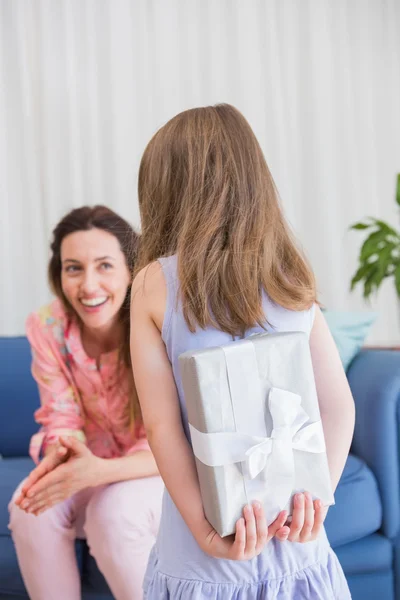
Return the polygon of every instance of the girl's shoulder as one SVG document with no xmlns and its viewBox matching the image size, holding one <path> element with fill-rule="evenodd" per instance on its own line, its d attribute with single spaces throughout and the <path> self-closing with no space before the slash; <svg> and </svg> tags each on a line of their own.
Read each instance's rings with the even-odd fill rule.
<svg viewBox="0 0 400 600">
<path fill-rule="evenodd" d="M 263 295 L 263 303 L 264 311 L 266 315 L 269 328 L 276 332 L 285 331 L 303 331 L 309 336 L 310 336 L 314 321 L 317 304 L 315 302 L 309 307 L 302 310 L 297 310 L 286 308 L 272 301 L 265 292 Z"/>
<path fill-rule="evenodd" d="M 132 317 L 134 317 L 136 311 L 149 315 L 159 328 L 162 326 L 167 297 L 167 279 L 164 268 L 158 259 L 140 270 L 133 281 L 131 295 Z"/>
<path fill-rule="evenodd" d="M 166 280 L 163 268 L 159 260 L 156 260 L 139 271 L 135 277 L 132 286 L 132 300 L 140 300 L 144 302 L 148 302 L 160 297 L 160 292 L 166 289 Z"/>
</svg>

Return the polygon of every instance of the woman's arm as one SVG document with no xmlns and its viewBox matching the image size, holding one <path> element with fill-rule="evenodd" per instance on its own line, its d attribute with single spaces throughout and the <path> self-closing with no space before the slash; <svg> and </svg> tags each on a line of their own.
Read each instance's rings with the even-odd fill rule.
<svg viewBox="0 0 400 600">
<path fill-rule="evenodd" d="M 97 481 L 96 485 L 104 485 L 117 482 L 154 476 L 159 474 L 156 462 L 151 451 L 147 450 L 142 450 L 130 455 L 118 458 L 108 459 L 100 459 L 99 467 L 97 473 Z"/>
<path fill-rule="evenodd" d="M 84 423 L 76 390 L 70 377 L 58 343 L 54 335 L 54 328 L 63 326 L 57 323 L 53 326 L 45 324 L 37 313 L 33 313 L 28 317 L 26 325 L 26 333 L 31 346 L 32 354 L 32 374 L 38 385 L 41 406 L 35 413 L 35 421 L 42 426 L 41 431 L 33 436 L 30 445 L 30 453 L 33 459 L 37 464 L 41 452 L 45 454 L 53 452 L 51 447 L 57 445 L 58 436 L 73 436 L 84 442 L 85 436 L 83 431 Z"/>
<path fill-rule="evenodd" d="M 32 313 L 26 320 L 26 334 L 31 347 L 32 355 L 32 363 L 31 368 L 32 374 L 38 385 L 41 406 L 35 413 L 35 421 L 42 426 L 40 431 L 32 436 L 29 451 L 32 458 L 38 466 L 31 472 L 24 484 L 17 502 L 21 503 L 29 489 L 41 478 L 52 471 L 68 459 L 68 451 L 57 442 L 60 435 L 73 436 L 84 443 L 85 437 L 83 430 L 84 421 L 81 415 L 78 399 L 62 358 L 58 343 L 51 325 L 47 325 L 38 313 Z M 55 322 L 53 327 L 62 328 L 62 323 L 57 322 L 56 318 L 50 314 Z M 39 462 L 41 453 L 44 458 Z"/>
<path fill-rule="evenodd" d="M 310 345 L 318 398 L 327 449 L 327 453 L 333 488 L 335 490 L 343 471 L 348 454 L 353 434 L 355 418 L 355 411 L 354 402 L 346 376 L 335 343 L 320 309 L 316 307 L 315 319 L 310 338 Z"/>
<path fill-rule="evenodd" d="M 33 353 L 32 372 L 38 384 L 42 406 L 35 414 L 36 420 L 43 425 L 38 443 L 33 442 L 37 459 L 41 449 L 45 457 L 29 475 L 16 502 L 23 508 L 33 512 L 45 510 L 56 503 L 65 499 L 84 488 L 138 478 L 153 476 L 159 473 L 143 432 L 137 432 L 139 438 L 124 457 L 112 459 L 103 459 L 96 456 L 84 445 L 83 421 L 80 415 L 80 408 L 73 382 L 69 380 L 69 375 L 48 328 L 42 325 L 38 316 L 35 314 L 28 318 L 27 330 Z"/>
<path fill-rule="evenodd" d="M 67 452 L 67 459 L 51 469 L 47 469 L 47 462 L 52 458 L 53 454 L 46 457 L 30 475 L 31 483 L 22 493 L 16 502 L 22 509 L 34 514 L 38 514 L 63 501 L 80 491 L 87 488 L 110 484 L 115 482 L 151 476 L 158 474 L 156 464 L 150 450 L 141 450 L 131 455 L 114 459 L 103 459 L 94 455 L 87 446 L 73 437 L 65 438 L 60 437 L 59 442 L 61 448 Z"/>
</svg>

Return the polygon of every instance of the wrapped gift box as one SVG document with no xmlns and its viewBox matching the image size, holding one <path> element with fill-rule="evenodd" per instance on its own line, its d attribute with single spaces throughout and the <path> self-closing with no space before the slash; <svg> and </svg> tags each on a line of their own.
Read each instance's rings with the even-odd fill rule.
<svg viewBox="0 0 400 600">
<path fill-rule="evenodd" d="M 272 522 L 281 510 L 286 509 L 291 513 L 293 496 L 296 492 L 307 491 L 327 505 L 333 504 L 333 496 L 311 359 L 308 337 L 302 332 L 259 334 L 222 346 L 186 352 L 180 356 L 179 360 L 192 444 L 196 462 L 204 508 L 207 519 L 222 537 L 234 533 L 236 521 L 242 516 L 243 506 L 256 500 L 263 503 L 268 523 Z"/>
</svg>

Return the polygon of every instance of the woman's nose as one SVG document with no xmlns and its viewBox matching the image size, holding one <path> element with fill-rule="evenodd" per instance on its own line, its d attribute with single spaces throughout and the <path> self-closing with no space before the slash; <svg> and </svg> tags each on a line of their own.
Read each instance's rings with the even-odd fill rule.
<svg viewBox="0 0 400 600">
<path fill-rule="evenodd" d="M 96 292 L 98 287 L 98 283 L 97 279 L 96 274 L 91 271 L 92 270 L 87 270 L 84 274 L 81 284 L 81 291 L 86 294 L 88 295 L 92 294 Z"/>
</svg>

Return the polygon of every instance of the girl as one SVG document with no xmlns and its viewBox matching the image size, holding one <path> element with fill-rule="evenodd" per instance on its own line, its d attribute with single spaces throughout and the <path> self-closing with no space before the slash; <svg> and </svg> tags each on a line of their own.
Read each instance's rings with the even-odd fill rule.
<svg viewBox="0 0 400 600">
<path fill-rule="evenodd" d="M 86 537 L 90 550 L 117 600 L 139 600 L 142 596 L 142 581 L 150 550 L 154 542 L 161 506 L 162 482 L 145 438 L 130 364 L 129 341 L 129 312 L 131 276 L 138 238 L 128 223 L 105 206 L 75 208 L 54 228 L 48 279 L 57 299 L 27 319 L 27 333 L 33 352 L 32 372 L 39 386 L 41 405 L 34 418 L 43 427 L 32 439 L 30 452 L 35 462 L 43 454 L 43 460 L 16 492 L 10 506 L 10 525 L 24 582 L 31 600 L 77 600 L 81 599 L 79 574 L 74 551 L 75 537 Z"/>
<path fill-rule="evenodd" d="M 188 424 L 177 357 L 186 350 L 227 344 L 237 337 L 263 331 L 306 331 L 309 336 L 333 486 L 336 487 L 346 460 L 354 424 L 353 402 L 337 351 L 316 302 L 314 275 L 295 245 L 281 211 L 271 175 L 254 134 L 243 116 L 229 104 L 188 110 L 176 116 L 156 133 L 144 152 L 139 172 L 139 199 L 143 231 L 137 268 L 141 269 L 134 282 L 131 309 L 131 351 L 135 379 L 149 442 L 166 486 L 159 533 L 149 563 L 144 586 L 146 600 L 253 600 L 350 599 L 350 594 L 341 568 L 328 542 L 322 524 L 326 511 L 307 493 L 297 495 L 292 520 L 287 525 L 284 511 L 268 528 L 261 506 L 245 506 L 244 517 L 237 522 L 235 536 L 221 539 L 204 516 L 188 430 Z"/>
</svg>

